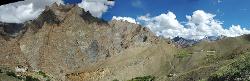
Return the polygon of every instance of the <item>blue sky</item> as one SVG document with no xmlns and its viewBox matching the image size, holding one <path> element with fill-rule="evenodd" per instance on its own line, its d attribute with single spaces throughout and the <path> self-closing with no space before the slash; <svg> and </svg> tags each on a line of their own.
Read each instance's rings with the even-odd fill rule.
<svg viewBox="0 0 250 81">
<path fill-rule="evenodd" d="M 127 21 L 133 23 L 140 24 L 144 27 L 147 27 L 158 36 L 162 35 L 166 38 L 172 38 L 177 36 L 181 36 L 185 38 L 196 39 L 201 39 L 207 36 L 218 36 L 222 35 L 226 36 L 231 37 L 239 36 L 245 34 L 250 34 L 250 0 L 117 0 L 113 1 L 103 0 L 57 0 L 24 0 L 24 1 L 3 5 L 0 6 L 0 22 L 15 23 L 22 23 L 26 21 L 36 19 L 44 10 L 46 5 L 50 5 L 56 2 L 56 3 L 61 4 L 61 3 L 68 4 L 76 4 L 80 7 L 89 12 L 95 17 L 102 18 L 108 21 L 112 19 L 113 20 L 118 20 Z M 145 14 L 150 14 L 149 16 Z M 216 15 L 216 17 L 213 16 Z"/>
<path fill-rule="evenodd" d="M 64 3 L 71 4 L 79 3 L 83 1 L 81 0 L 64 0 Z"/>
<path fill-rule="evenodd" d="M 187 21 L 186 17 L 184 16 L 188 15 L 192 15 L 193 12 L 197 10 L 203 10 L 206 12 L 211 13 L 216 15 L 215 19 L 217 19 L 221 21 L 223 21 L 223 25 L 224 27 L 228 27 L 234 24 L 235 25 L 239 24 L 243 27 L 250 27 L 250 8 L 249 3 L 250 5 L 250 0 L 199 0 L 117 0 L 115 1 L 115 5 L 111 8 L 105 13 L 104 13 L 102 17 L 106 20 L 110 20 L 113 16 L 124 16 L 136 18 L 140 16 L 144 15 L 148 13 L 152 16 L 156 16 L 161 14 L 162 13 L 166 13 L 169 11 L 173 12 L 177 17 L 178 22 L 179 21 Z M 81 0 L 65 0 L 66 3 L 70 3 L 81 2 Z M 246 28 L 249 29 L 250 29 L 250 28 Z"/>
</svg>

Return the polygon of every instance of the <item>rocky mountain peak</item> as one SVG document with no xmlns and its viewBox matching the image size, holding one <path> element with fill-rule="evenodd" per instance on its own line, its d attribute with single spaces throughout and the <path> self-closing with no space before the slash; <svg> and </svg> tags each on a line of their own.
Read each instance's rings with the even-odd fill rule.
<svg viewBox="0 0 250 81">
<path fill-rule="evenodd" d="M 210 41 L 208 42 L 220 40 L 226 38 L 226 36 L 221 35 L 219 36 L 204 36 L 206 37 L 200 40 L 205 41 Z"/>
<path fill-rule="evenodd" d="M 119 21 L 115 21 L 107 22 L 101 19 L 94 17 L 87 11 L 81 8 L 76 5 L 61 5 L 53 4 L 52 6 L 48 6 L 37 19 L 25 23 L 24 27 L 27 29 L 19 40 L 14 41 L 13 45 L 9 45 L 10 41 L 3 41 L 4 44 L 1 49 L 18 49 L 14 51 L 4 51 L 0 53 L 6 54 L 13 54 L 13 52 L 18 53 L 20 56 L 14 56 L 19 58 L 12 62 L 17 62 L 22 65 L 25 64 L 32 70 L 42 70 L 56 77 L 57 80 L 59 80 L 67 74 L 77 70 L 83 70 L 90 69 L 92 65 L 102 62 L 107 59 L 120 54 L 124 52 L 129 49 L 137 47 L 145 46 L 149 46 L 158 44 L 160 40 L 147 28 L 139 25 L 127 22 Z M 21 57 L 25 57 L 25 61 Z"/>
<path fill-rule="evenodd" d="M 222 35 L 220 36 L 206 36 L 202 39 L 186 39 L 182 37 L 180 37 L 178 36 L 172 39 L 172 43 L 173 41 L 177 46 L 182 47 L 189 47 L 199 43 L 200 42 L 204 41 L 208 42 L 212 42 L 224 39 L 225 38 L 227 37 Z"/>
<path fill-rule="evenodd" d="M 71 9 L 75 7 L 79 7 L 76 5 L 61 5 L 63 4 L 58 5 L 57 3 L 54 3 L 50 6 L 46 6 L 46 7 L 44 11 L 46 13 L 48 11 L 54 12 L 52 13 L 59 19 L 57 20 L 63 21 L 63 20 Z"/>
<path fill-rule="evenodd" d="M 133 50 L 133 48 L 148 47 L 155 46 L 159 43 L 160 39 L 153 34 L 149 29 L 140 25 L 127 22 L 114 20 L 109 22 L 103 20 L 92 16 L 89 12 L 81 8 L 76 5 L 61 5 L 53 4 L 52 6 L 48 6 L 37 19 L 27 22 L 21 25 L 24 29 L 25 30 L 17 40 L 16 39 L 8 41 L 4 40 L 2 36 L 0 36 L 1 54 L 0 64 L 9 65 L 8 67 L 15 67 L 19 65 L 27 66 L 29 71 L 42 71 L 49 74 L 54 77 L 55 81 L 62 81 L 65 79 L 65 75 L 69 75 L 76 71 L 87 71 L 88 69 L 92 69 L 96 65 L 100 64 L 115 56 L 124 54 L 129 50 Z M 11 29 L 19 29 L 19 24 L 8 24 L 0 23 L 0 32 L 13 32 L 10 30 L 6 29 L 7 25 Z M 13 56 L 8 56 L 11 54 Z"/>
<path fill-rule="evenodd" d="M 200 41 L 198 40 L 186 39 L 182 37 L 176 36 L 178 37 L 173 38 L 172 41 L 173 42 L 177 45 L 175 46 L 182 47 L 188 47 L 193 46 L 193 45 L 198 43 Z"/>
<path fill-rule="evenodd" d="M 100 23 L 107 23 L 107 22 L 103 20 L 92 16 L 88 11 L 84 11 L 84 9 L 79 7 L 78 5 L 73 5 L 69 4 L 65 5 L 60 5 L 62 4 L 59 5 L 56 3 L 52 4 L 51 6 L 47 6 L 46 8 L 38 18 L 32 21 L 33 30 L 37 31 L 37 29 L 39 29 L 43 26 L 45 22 L 48 24 L 59 24 L 63 22 L 69 22 L 67 23 L 74 22 L 91 23 L 95 23 L 93 22 Z M 79 21 L 75 21 L 78 20 L 82 20 L 85 22 Z M 73 19 L 75 20 L 72 20 Z"/>
</svg>

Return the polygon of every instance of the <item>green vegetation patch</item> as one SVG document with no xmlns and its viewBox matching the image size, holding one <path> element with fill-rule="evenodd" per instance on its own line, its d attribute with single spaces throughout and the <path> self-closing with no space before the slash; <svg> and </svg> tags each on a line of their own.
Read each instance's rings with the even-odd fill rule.
<svg viewBox="0 0 250 81">
<path fill-rule="evenodd" d="M 41 71 L 39 71 L 36 73 L 46 79 L 45 81 L 50 81 L 50 77 L 47 75 L 45 75 L 47 74 Z"/>
<path fill-rule="evenodd" d="M 6 73 L 8 76 L 17 77 L 15 73 L 11 71 L 7 71 Z"/>
<path fill-rule="evenodd" d="M 31 76 L 26 76 L 25 81 L 40 81 L 40 80 Z"/>
<path fill-rule="evenodd" d="M 174 56 L 177 58 L 184 58 L 192 55 L 192 53 L 185 50 L 179 50 L 179 52 Z"/>
<path fill-rule="evenodd" d="M 216 72 L 209 77 L 208 80 L 209 81 L 248 81 L 250 80 L 249 76 L 250 78 L 250 57 L 249 53 L 244 55 L 243 55 L 233 61 L 232 63 L 221 68 Z"/>
<path fill-rule="evenodd" d="M 18 79 L 24 81 L 40 81 L 40 80 L 31 76 L 18 76 L 14 73 L 16 72 L 9 71 L 6 71 L 6 75 L 17 78 Z"/>
<path fill-rule="evenodd" d="M 133 78 L 130 80 L 127 81 L 154 81 L 155 79 L 155 77 L 153 76 L 142 76 L 144 77 L 139 77 Z"/>
<path fill-rule="evenodd" d="M 115 80 L 111 80 L 114 81 L 120 81 L 116 79 L 113 79 Z"/>
<path fill-rule="evenodd" d="M 37 74 L 40 75 L 44 77 L 48 77 L 44 72 L 40 71 L 38 71 Z"/>
</svg>

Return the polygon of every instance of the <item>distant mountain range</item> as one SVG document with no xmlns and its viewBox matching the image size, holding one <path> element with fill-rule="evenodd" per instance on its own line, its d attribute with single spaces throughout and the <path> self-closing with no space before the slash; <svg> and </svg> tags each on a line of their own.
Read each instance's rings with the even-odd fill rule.
<svg viewBox="0 0 250 81">
<path fill-rule="evenodd" d="M 220 40 L 224 38 L 226 38 L 226 36 L 206 36 L 202 39 L 196 40 L 198 39 L 186 39 L 182 37 L 176 36 L 178 37 L 173 38 L 172 41 L 173 43 L 179 47 L 187 47 L 192 46 L 202 41 L 206 41 L 211 42 Z"/>
</svg>

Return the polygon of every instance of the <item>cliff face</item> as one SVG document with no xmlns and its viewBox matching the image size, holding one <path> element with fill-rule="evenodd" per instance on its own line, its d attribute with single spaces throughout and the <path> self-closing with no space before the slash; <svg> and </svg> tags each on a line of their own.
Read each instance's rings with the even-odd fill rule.
<svg viewBox="0 0 250 81">
<path fill-rule="evenodd" d="M 1 34 L 0 40 L 1 44 L 0 50 L 1 56 L 0 62 L 1 66 L 4 66 L 13 68 L 19 65 L 27 67 L 29 71 L 38 71 L 40 70 L 52 76 L 56 80 L 66 80 L 66 75 L 76 72 L 82 72 L 94 70 L 98 69 L 106 60 L 112 57 L 120 54 L 129 48 L 140 47 L 159 43 L 159 39 L 151 32 L 146 28 L 140 26 L 140 25 L 128 23 L 129 22 L 115 21 L 107 22 L 96 18 L 90 15 L 90 13 L 83 10 L 77 6 L 71 5 L 65 6 L 53 4 L 52 7 L 47 7 L 43 13 L 36 19 L 32 21 L 27 22 L 21 29 L 13 32 L 17 32 L 26 31 L 19 34 L 13 38 L 6 39 L 6 35 Z M 1 32 L 5 32 L 1 26 Z"/>
</svg>

